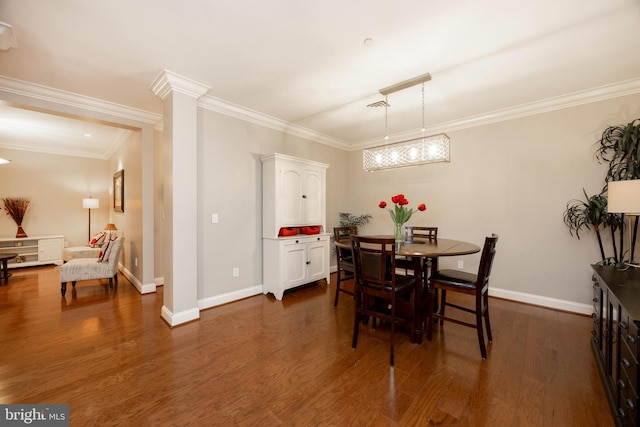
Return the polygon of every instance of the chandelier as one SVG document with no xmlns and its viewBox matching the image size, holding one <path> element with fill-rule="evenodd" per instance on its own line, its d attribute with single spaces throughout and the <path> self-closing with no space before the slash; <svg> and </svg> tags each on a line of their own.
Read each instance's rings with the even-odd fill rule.
<svg viewBox="0 0 640 427">
<path fill-rule="evenodd" d="M 386 88 L 380 89 L 380 93 L 385 96 L 385 100 L 374 103 L 368 106 L 385 106 L 385 144 L 380 146 L 363 150 L 363 168 L 368 171 L 394 168 L 449 161 L 449 137 L 444 133 L 425 137 L 425 107 L 424 84 L 432 78 L 428 73 Z M 388 117 L 388 94 L 417 85 L 422 84 L 422 136 L 420 137 L 389 144 L 387 131 Z"/>
</svg>

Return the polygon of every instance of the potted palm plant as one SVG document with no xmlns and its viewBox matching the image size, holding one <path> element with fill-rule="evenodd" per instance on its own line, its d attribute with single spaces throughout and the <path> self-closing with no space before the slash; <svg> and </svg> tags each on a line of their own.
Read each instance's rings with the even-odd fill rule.
<svg viewBox="0 0 640 427">
<path fill-rule="evenodd" d="M 610 126 L 603 131 L 595 155 L 599 162 L 609 163 L 604 187 L 600 194 L 590 196 L 584 191 L 585 200 L 579 200 L 575 199 L 568 202 L 564 215 L 564 221 L 571 233 L 580 238 L 579 232 L 584 229 L 594 229 L 597 238 L 602 259 L 601 263 L 618 264 L 623 262 L 624 254 L 624 214 L 615 214 L 607 212 L 607 195 L 608 183 L 612 181 L 635 179 L 640 179 L 640 119 L 636 119 L 625 125 Z M 610 227 L 612 237 L 613 257 L 606 257 L 600 232 L 604 227 Z M 636 216 L 630 249 L 632 259 L 633 259 L 636 239 L 638 230 L 638 218 Z M 619 229 L 619 248 L 616 243 L 615 232 Z"/>
</svg>

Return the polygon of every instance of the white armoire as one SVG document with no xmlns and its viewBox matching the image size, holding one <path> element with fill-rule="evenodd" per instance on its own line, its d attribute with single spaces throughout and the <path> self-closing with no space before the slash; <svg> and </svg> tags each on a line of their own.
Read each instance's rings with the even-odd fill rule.
<svg viewBox="0 0 640 427">
<path fill-rule="evenodd" d="M 327 164 L 297 158 L 280 154 L 272 154 L 261 158 L 263 166 L 263 294 L 271 293 L 280 301 L 285 290 L 323 279 L 330 282 L 330 264 L 329 235 L 326 231 L 326 174 Z"/>
</svg>

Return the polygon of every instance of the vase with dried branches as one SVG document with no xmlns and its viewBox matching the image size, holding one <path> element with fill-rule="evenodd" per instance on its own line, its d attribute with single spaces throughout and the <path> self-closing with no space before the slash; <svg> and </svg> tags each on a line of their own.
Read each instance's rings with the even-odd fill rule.
<svg viewBox="0 0 640 427">
<path fill-rule="evenodd" d="M 25 214 L 28 208 L 30 203 L 30 199 L 24 198 L 3 198 L 4 208 L 7 212 L 6 213 L 15 221 L 18 226 L 18 229 L 16 234 L 16 238 L 24 238 L 28 237 L 23 228 L 22 227 L 22 222 Z"/>
</svg>

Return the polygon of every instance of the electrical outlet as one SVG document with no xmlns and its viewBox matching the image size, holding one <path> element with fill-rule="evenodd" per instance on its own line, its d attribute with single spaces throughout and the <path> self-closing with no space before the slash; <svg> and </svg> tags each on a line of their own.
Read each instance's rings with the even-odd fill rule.
<svg viewBox="0 0 640 427">
<path fill-rule="evenodd" d="M 239 277 L 239 269 L 240 268 L 237 267 L 233 268 L 233 277 Z"/>
<path fill-rule="evenodd" d="M 458 269 L 463 269 L 464 267 L 464 261 L 460 260 L 458 260 Z"/>
</svg>

